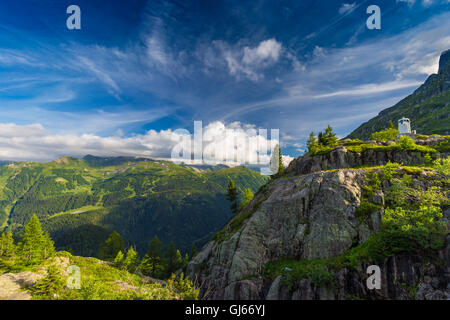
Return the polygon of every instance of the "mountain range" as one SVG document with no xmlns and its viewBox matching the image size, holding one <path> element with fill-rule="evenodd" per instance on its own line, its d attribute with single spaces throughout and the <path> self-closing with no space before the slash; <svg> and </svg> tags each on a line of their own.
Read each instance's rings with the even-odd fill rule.
<svg viewBox="0 0 450 320">
<path fill-rule="evenodd" d="M 97 157 L 88 155 L 82 159 L 64 157 L 48 163 L 24 162 L 11 162 L 0 167 L 0 228 L 10 230 L 17 236 L 33 214 L 37 215 L 46 231 L 50 233 L 58 249 L 66 250 L 78 255 L 93 256 L 97 254 L 99 243 L 103 242 L 114 229 L 142 254 L 147 250 L 148 243 L 155 235 L 166 244 L 172 241 L 180 249 L 186 253 L 194 242 L 198 247 L 202 245 L 232 217 L 225 195 L 229 179 L 233 179 L 241 196 L 249 187 L 254 193 L 268 178 L 255 171 L 243 167 L 207 166 L 198 167 L 140 158 L 124 157 Z"/>
</svg>

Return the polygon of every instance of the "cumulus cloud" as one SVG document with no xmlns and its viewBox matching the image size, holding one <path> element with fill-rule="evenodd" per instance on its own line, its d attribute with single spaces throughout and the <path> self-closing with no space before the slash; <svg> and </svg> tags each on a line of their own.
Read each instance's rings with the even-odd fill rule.
<svg viewBox="0 0 450 320">
<path fill-rule="evenodd" d="M 278 62 L 283 51 L 282 44 L 275 39 L 271 39 L 263 40 L 255 47 L 236 45 L 232 47 L 222 41 L 216 41 L 213 43 L 219 50 L 228 68 L 229 74 L 234 76 L 238 79 L 244 77 L 252 81 L 258 81 L 264 77 L 263 72 L 264 69 Z M 298 64 L 298 62 L 292 54 L 286 57 L 291 60 L 293 64 Z M 295 67 L 299 67 L 299 65 L 295 65 Z"/>
<path fill-rule="evenodd" d="M 237 122 L 227 124 L 217 121 L 204 126 L 202 144 L 203 160 L 191 158 L 195 151 L 194 146 L 195 136 L 184 130 L 150 130 L 143 134 L 139 134 L 124 138 L 121 133 L 112 136 L 104 137 L 93 134 L 57 134 L 47 130 L 41 124 L 21 125 L 10 123 L 0 124 L 0 151 L 1 159 L 17 161 L 22 160 L 49 161 L 67 155 L 80 157 L 89 154 L 100 156 L 129 156 L 144 157 L 196 164 L 202 163 L 215 164 L 223 163 L 229 165 L 269 165 L 271 151 L 279 142 L 278 136 L 266 131 L 258 129 L 254 125 Z M 180 150 L 180 146 L 185 146 L 189 159 L 184 158 L 173 152 Z M 287 156 L 282 159 L 286 165 L 290 162 L 291 158 Z M 186 141 L 188 145 L 183 145 Z"/>
<path fill-rule="evenodd" d="M 48 134 L 49 132 L 45 130 L 41 124 L 33 124 L 20 126 L 16 124 L 12 123 L 0 123 L 0 137 L 5 138 L 23 137 L 44 136 Z"/>
<path fill-rule="evenodd" d="M 278 132 L 274 132 L 265 130 L 261 130 L 250 124 L 246 124 L 239 122 L 234 122 L 227 125 L 219 121 L 215 121 L 205 127 L 203 134 L 204 143 L 203 144 L 203 156 L 205 161 L 212 164 L 223 163 L 230 165 L 246 164 L 261 165 L 267 165 L 270 160 L 270 153 L 279 142 Z"/>
<path fill-rule="evenodd" d="M 248 64 L 259 64 L 263 63 L 267 61 L 274 61 L 274 62 L 278 61 L 282 47 L 281 44 L 274 39 L 268 39 L 270 40 L 261 41 L 258 46 L 254 48 L 246 47 L 244 49 L 244 54 L 242 60 L 243 63 Z"/>
</svg>

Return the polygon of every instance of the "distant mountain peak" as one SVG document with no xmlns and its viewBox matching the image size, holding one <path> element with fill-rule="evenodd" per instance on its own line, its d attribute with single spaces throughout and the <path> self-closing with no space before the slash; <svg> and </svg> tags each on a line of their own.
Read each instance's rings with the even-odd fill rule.
<svg viewBox="0 0 450 320">
<path fill-rule="evenodd" d="M 448 65 L 450 64 L 450 49 L 447 50 L 441 53 L 439 63 L 439 73 Z"/>
</svg>

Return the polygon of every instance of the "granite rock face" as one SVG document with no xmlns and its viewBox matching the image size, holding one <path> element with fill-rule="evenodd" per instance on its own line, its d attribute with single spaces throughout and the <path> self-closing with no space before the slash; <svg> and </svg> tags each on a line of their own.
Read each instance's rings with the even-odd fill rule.
<svg viewBox="0 0 450 320">
<path fill-rule="evenodd" d="M 442 265 L 428 263 L 422 257 L 409 255 L 400 255 L 388 258 L 380 267 L 382 271 L 382 288 L 378 290 L 368 290 L 366 284 L 366 269 L 368 265 L 361 264 L 356 270 L 342 269 L 334 273 L 335 281 L 333 289 L 313 286 L 310 279 L 303 279 L 290 288 L 286 287 L 280 277 L 272 280 L 263 277 L 264 266 L 267 262 L 287 257 L 298 259 L 328 258 L 338 255 L 353 246 L 365 241 L 371 233 L 378 231 L 384 212 L 382 208 L 362 222 L 355 215 L 355 210 L 360 204 L 363 187 L 366 183 L 367 170 L 362 169 L 355 170 L 338 170 L 283 177 L 272 181 L 265 191 L 258 193 L 247 207 L 252 213 L 242 224 L 225 238 L 209 242 L 197 256 L 188 264 L 187 275 L 200 285 L 200 299 L 350 299 L 354 297 L 363 297 L 367 299 L 410 299 L 414 297 L 418 299 L 446 299 L 450 297 L 448 285 L 450 259 L 449 248 L 438 253 L 440 260 L 446 262 Z M 384 194 L 380 189 L 369 201 L 382 206 L 384 202 Z M 230 230 L 230 224 L 223 230 Z M 444 218 L 448 219 L 449 211 Z"/>
<path fill-rule="evenodd" d="M 222 242 L 210 242 L 188 266 L 188 273 L 201 284 L 201 298 L 220 299 L 259 299 L 265 297 L 263 293 L 266 284 L 259 278 L 266 262 L 287 256 L 310 259 L 332 257 L 351 247 L 354 242 L 365 238 L 374 227 L 370 225 L 360 225 L 354 214 L 355 208 L 359 205 L 364 177 L 363 170 L 318 173 L 273 181 L 263 197 L 267 197 L 238 231 Z M 381 221 L 382 211 L 374 218 Z M 252 202 L 262 201 L 257 197 Z"/>
</svg>

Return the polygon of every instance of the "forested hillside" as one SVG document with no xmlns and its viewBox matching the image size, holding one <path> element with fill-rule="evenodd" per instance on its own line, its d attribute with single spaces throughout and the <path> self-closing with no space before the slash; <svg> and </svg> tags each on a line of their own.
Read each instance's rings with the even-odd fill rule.
<svg viewBox="0 0 450 320">
<path fill-rule="evenodd" d="M 193 242 L 199 247 L 229 220 L 232 215 L 225 194 L 229 179 L 233 179 L 241 196 L 248 187 L 254 192 L 266 181 L 265 177 L 254 171 L 241 167 L 223 169 L 211 167 L 201 169 L 178 165 L 168 162 L 120 157 L 116 158 L 103 158 L 88 156 L 82 159 L 66 157 L 47 163 L 20 162 L 7 164 L 0 167 L 0 230 L 11 230 L 16 238 L 21 234 L 23 227 L 35 213 L 46 230 L 50 233 L 58 249 L 68 250 L 77 255 L 96 256 L 99 244 L 104 241 L 113 230 L 119 232 L 130 244 L 135 245 L 139 253 L 144 253 L 151 239 L 156 235 L 165 243 L 173 241 L 178 248 L 185 252 L 189 251 Z"/>
</svg>

